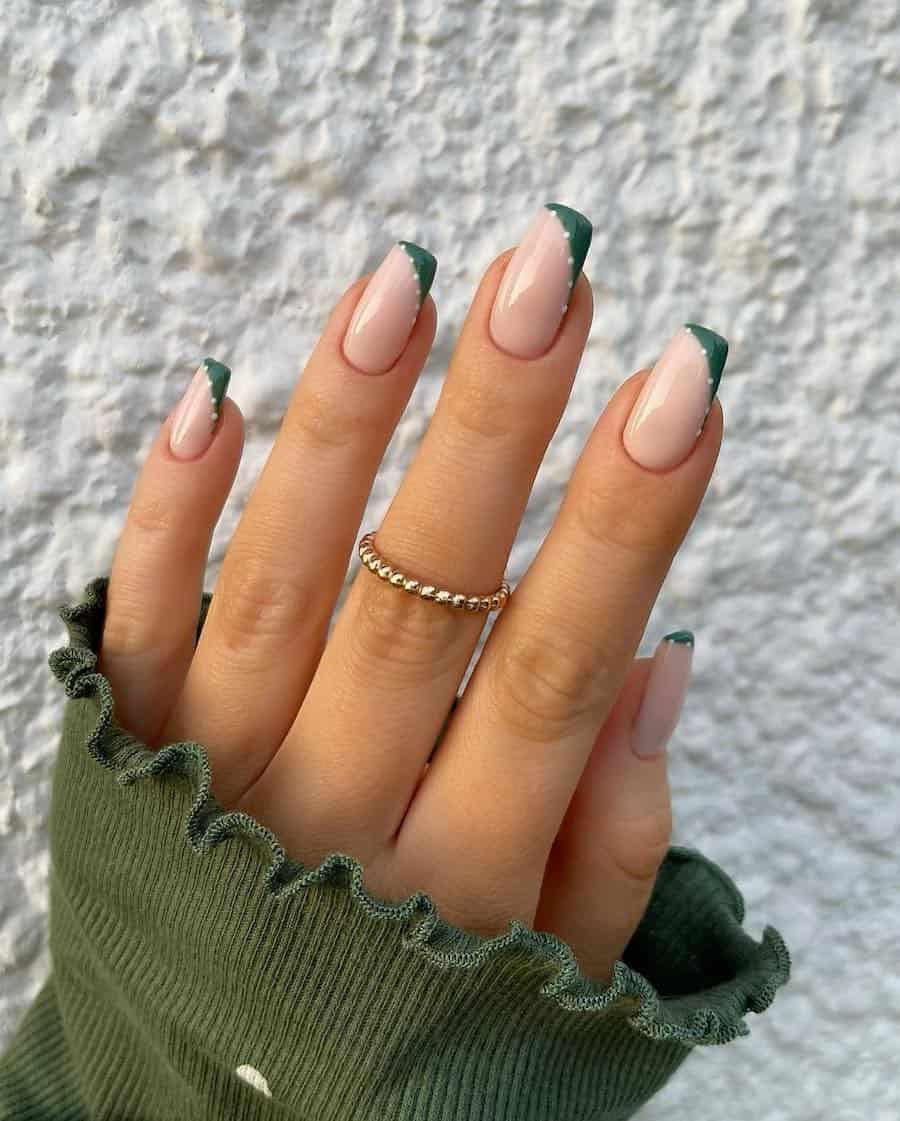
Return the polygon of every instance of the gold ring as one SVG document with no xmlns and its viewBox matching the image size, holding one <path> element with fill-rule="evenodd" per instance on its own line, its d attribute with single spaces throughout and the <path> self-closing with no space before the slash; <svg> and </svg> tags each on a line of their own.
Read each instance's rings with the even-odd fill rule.
<svg viewBox="0 0 900 1121">
<path fill-rule="evenodd" d="M 358 549 L 361 562 L 373 573 L 393 586 L 416 595 L 421 599 L 472 612 L 485 611 L 502 611 L 511 593 L 509 584 L 504 580 L 495 592 L 485 595 L 468 595 L 422 583 L 393 567 L 376 549 L 374 543 L 375 532 L 368 532 L 361 538 Z"/>
</svg>

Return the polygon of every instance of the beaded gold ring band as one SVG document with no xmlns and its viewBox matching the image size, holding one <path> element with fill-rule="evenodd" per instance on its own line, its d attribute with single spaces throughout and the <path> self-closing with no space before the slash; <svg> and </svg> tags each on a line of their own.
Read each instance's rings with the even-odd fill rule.
<svg viewBox="0 0 900 1121">
<path fill-rule="evenodd" d="M 455 608 L 472 612 L 485 611 L 502 611 L 510 595 L 510 585 L 504 580 L 495 592 L 485 595 L 468 595 L 426 584 L 394 568 L 376 549 L 374 543 L 375 531 L 364 534 L 357 548 L 361 561 L 373 573 L 390 584 L 422 599 Z"/>
</svg>

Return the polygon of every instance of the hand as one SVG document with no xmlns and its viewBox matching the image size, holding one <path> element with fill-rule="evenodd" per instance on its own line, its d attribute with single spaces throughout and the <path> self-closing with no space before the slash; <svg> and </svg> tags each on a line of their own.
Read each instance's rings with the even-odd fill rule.
<svg viewBox="0 0 900 1121">
<path fill-rule="evenodd" d="M 360 527 L 375 473 L 433 342 L 437 311 L 429 294 L 434 259 L 406 242 L 394 247 L 370 282 L 358 280 L 337 304 L 292 396 L 276 441 L 227 550 L 199 642 L 193 645 L 210 538 L 237 471 L 243 440 L 243 415 L 225 392 L 230 371 L 212 362 L 199 369 L 185 401 L 167 417 L 140 473 L 112 564 L 99 666 L 112 683 L 116 722 L 152 748 L 190 738 L 208 747 L 215 795 L 224 808 L 245 810 L 274 831 L 289 855 L 311 867 L 335 849 L 361 861 L 370 893 L 394 901 L 424 890 L 445 920 L 486 936 L 503 933 L 512 917 L 569 941 L 584 974 L 605 983 L 643 915 L 672 830 L 664 748 L 684 696 L 692 649 L 688 634 L 660 644 L 655 659 L 633 660 L 659 588 L 705 492 L 719 449 L 724 418 L 715 392 L 728 346 L 705 328 L 680 329 L 652 371 L 638 371 L 617 389 L 583 448 L 552 529 L 498 617 L 429 765 L 428 761 L 479 639 L 487 614 L 428 601 L 359 567 L 329 637 L 329 624 L 362 528 L 377 530 L 376 547 L 393 567 L 424 583 L 479 596 L 497 590 L 539 466 L 568 399 L 592 320 L 592 291 L 581 270 L 591 226 L 574 210 L 542 208 L 519 247 L 493 261 L 476 292 L 426 436 L 381 525 Z"/>
</svg>

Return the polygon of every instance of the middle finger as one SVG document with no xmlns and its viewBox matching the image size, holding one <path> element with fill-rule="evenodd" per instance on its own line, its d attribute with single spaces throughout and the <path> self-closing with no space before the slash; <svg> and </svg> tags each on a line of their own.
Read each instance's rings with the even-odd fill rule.
<svg viewBox="0 0 900 1121">
<path fill-rule="evenodd" d="M 514 254 L 505 253 L 489 267 L 470 309 L 431 422 L 416 456 L 377 533 L 376 547 L 391 565 L 427 585 L 488 595 L 499 584 L 540 463 L 565 406 L 591 325 L 592 289 L 580 270 L 592 236 L 590 223 L 579 213 L 552 203 L 540 211 Z M 361 567 L 347 597 L 295 722 L 281 748 L 238 807 L 265 817 L 286 844 L 302 842 L 303 861 L 312 861 L 337 848 L 369 863 L 396 831 L 486 622 L 484 613 L 453 610 L 392 586 Z"/>
</svg>

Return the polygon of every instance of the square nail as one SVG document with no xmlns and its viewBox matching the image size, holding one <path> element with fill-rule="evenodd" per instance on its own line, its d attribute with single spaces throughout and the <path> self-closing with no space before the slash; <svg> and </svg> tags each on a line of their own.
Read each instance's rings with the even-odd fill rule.
<svg viewBox="0 0 900 1121">
<path fill-rule="evenodd" d="M 343 342 L 344 355 L 349 363 L 362 372 L 372 374 L 384 373 L 392 367 L 406 346 L 422 305 L 432 283 L 437 263 L 432 254 L 411 242 L 399 241 L 389 252 L 369 281 L 358 303 Z"/>
<path fill-rule="evenodd" d="M 623 443 L 630 456 L 639 464 L 650 469 L 667 469 L 680 463 L 689 453 L 700 434 L 716 393 L 728 354 L 728 342 L 722 337 L 704 326 L 688 323 L 670 340 L 641 389 L 623 433 Z"/>
<path fill-rule="evenodd" d="M 496 295 L 490 319 L 490 333 L 495 343 L 503 350 L 516 357 L 529 358 L 538 357 L 548 350 L 568 309 L 571 293 L 581 271 L 592 237 L 592 226 L 588 219 L 577 211 L 556 203 L 548 203 L 535 217 L 508 263 Z"/>
</svg>

